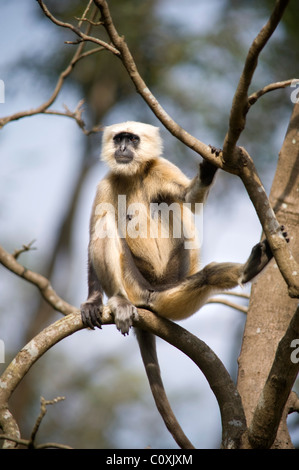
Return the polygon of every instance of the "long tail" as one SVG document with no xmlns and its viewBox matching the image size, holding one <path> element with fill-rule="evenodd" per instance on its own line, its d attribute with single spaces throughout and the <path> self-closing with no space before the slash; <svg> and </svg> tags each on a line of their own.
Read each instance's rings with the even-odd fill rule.
<svg viewBox="0 0 299 470">
<path fill-rule="evenodd" d="M 157 407 L 167 428 L 179 446 L 183 449 L 194 449 L 194 447 L 184 433 L 175 416 L 172 410 L 165 391 L 161 376 L 156 349 L 156 340 L 155 336 L 148 332 L 140 329 L 135 329 L 141 353 L 142 358 L 145 368 L 152 393 Z"/>
</svg>

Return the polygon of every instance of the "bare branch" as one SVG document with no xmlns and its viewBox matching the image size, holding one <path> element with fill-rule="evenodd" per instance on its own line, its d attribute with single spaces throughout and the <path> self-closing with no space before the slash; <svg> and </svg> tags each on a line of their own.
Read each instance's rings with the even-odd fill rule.
<svg viewBox="0 0 299 470">
<path fill-rule="evenodd" d="M 221 291 L 220 293 L 219 291 L 217 295 L 236 296 L 235 297 L 243 298 L 249 300 L 250 296 L 248 293 L 239 292 L 231 291 Z"/>
<path fill-rule="evenodd" d="M 51 305 L 54 309 L 59 311 L 65 315 L 70 313 L 76 310 L 74 307 L 66 302 L 56 294 L 50 283 L 50 281 L 43 276 L 26 268 L 17 262 L 14 256 L 7 253 L 0 245 L 0 263 L 8 269 L 24 279 L 37 286 L 45 300 Z"/>
<path fill-rule="evenodd" d="M 76 111 L 73 113 L 69 112 L 50 111 L 48 108 L 53 104 L 61 90 L 65 80 L 71 73 L 75 65 L 83 58 L 91 54 L 96 53 L 104 49 L 102 45 L 98 48 L 93 49 L 84 53 L 82 51 L 85 43 L 83 41 L 78 47 L 73 57 L 70 62 L 64 70 L 60 74 L 53 92 L 49 99 L 37 107 L 29 110 L 21 111 L 5 117 L 0 118 L 0 129 L 10 122 L 15 121 L 21 118 L 28 117 L 40 114 L 54 114 L 69 117 L 75 119 L 78 124 L 85 134 L 89 135 L 90 133 L 95 132 L 94 127 L 92 131 L 85 130 L 85 125 L 82 120 L 78 121 Z M 87 31 L 90 31 L 91 26 L 90 23 L 87 27 Z M 87 7 L 83 15 L 87 14 L 89 8 Z M 39 1 L 40 5 L 45 7 L 43 2 Z"/>
<path fill-rule="evenodd" d="M 158 336 L 177 348 L 193 360 L 205 376 L 218 402 L 221 414 L 222 422 L 222 447 L 227 448 L 238 448 L 240 444 L 240 440 L 243 433 L 246 428 L 246 422 L 240 397 L 230 376 L 220 360 L 210 348 L 201 340 L 177 324 L 163 318 L 157 316 L 144 309 L 138 309 L 139 318 L 133 325 L 149 331 Z"/>
<path fill-rule="evenodd" d="M 233 163 L 236 144 L 245 126 L 246 120 L 246 115 L 249 109 L 248 96 L 248 90 L 255 70 L 257 66 L 259 55 L 277 27 L 290 0 L 277 0 L 273 11 L 265 26 L 263 27 L 254 40 L 248 52 L 245 63 L 233 100 L 229 123 L 229 128 L 226 136 L 224 142 L 223 150 L 224 154 L 224 159 Z"/>
<path fill-rule="evenodd" d="M 76 20 L 81 21 L 85 21 L 94 26 L 99 26 L 103 25 L 103 22 L 101 21 L 95 22 L 91 20 L 88 18 L 81 17 L 83 18 L 81 18 L 75 17 Z"/>
<path fill-rule="evenodd" d="M 219 403 L 223 426 L 223 447 L 238 447 L 241 436 L 245 428 L 245 419 L 240 397 L 227 371 L 219 359 L 207 345 L 189 332 L 173 322 L 161 318 L 146 310 L 139 309 L 139 318 L 135 321 L 134 326 L 150 331 L 179 349 L 193 360 L 205 375 Z M 55 308 L 63 313 L 68 315 L 49 326 L 32 339 L 18 354 L 4 372 L 0 380 L 0 408 L 8 410 L 7 405 L 9 398 L 24 376 L 35 362 L 50 348 L 67 336 L 83 328 L 81 316 L 79 310 L 60 299 L 50 286 L 49 281 L 39 274 L 26 269 L 17 262 L 13 256 L 9 254 L 0 246 L 0 263 L 15 273 L 37 286 L 46 300 Z M 103 314 L 103 324 L 109 324 L 114 323 L 110 310 L 105 306 Z"/>
<path fill-rule="evenodd" d="M 287 80 L 279 82 L 272 83 L 257 91 L 249 96 L 248 101 L 249 106 L 251 106 L 261 97 L 267 93 L 278 89 L 285 88 L 289 86 L 295 81 L 299 81 L 298 79 L 289 79 L 291 80 Z"/>
<path fill-rule="evenodd" d="M 229 301 L 228 300 L 214 297 L 210 298 L 206 303 L 206 304 L 210 304 L 215 303 L 221 304 L 239 311 L 245 314 L 247 314 L 248 309 L 247 308 L 247 307 L 242 306 L 233 302 Z"/>
<path fill-rule="evenodd" d="M 288 244 L 282 235 L 280 225 L 276 218 L 268 197 L 256 170 L 253 162 L 246 150 L 241 148 L 245 164 L 240 172 L 240 177 L 254 206 L 280 271 L 288 286 L 289 295 L 294 298 L 299 298 L 299 264 L 294 258 Z M 299 109 L 298 103 L 294 108 L 293 114 L 287 131 L 287 135 L 285 141 L 296 138 L 297 132 L 296 122 Z"/>
<path fill-rule="evenodd" d="M 27 244 L 23 244 L 21 249 L 15 250 L 12 256 L 16 259 L 24 252 L 32 250 L 36 250 L 37 249 L 36 247 L 32 247 L 33 243 L 37 240 L 32 240 L 31 242 L 26 245 Z"/>
<path fill-rule="evenodd" d="M 35 439 L 41 423 L 47 411 L 47 406 L 50 405 L 58 403 L 60 401 L 65 400 L 65 397 L 57 397 L 52 400 L 45 400 L 42 396 L 41 399 L 40 413 L 37 419 L 32 432 L 31 435 L 30 439 L 28 443 L 28 447 L 35 447 Z"/>
<path fill-rule="evenodd" d="M 223 167 L 221 159 L 216 156 L 212 151 L 210 147 L 194 137 L 174 121 L 161 105 L 149 89 L 140 75 L 130 51 L 123 37 L 119 35 L 113 23 L 107 2 L 104 0 L 94 0 L 95 5 L 98 7 L 101 13 L 101 19 L 113 45 L 118 50 L 120 54 L 119 56 L 131 79 L 135 86 L 137 91 L 145 101 L 150 108 L 161 122 L 173 135 L 190 148 L 219 167 Z"/>
<path fill-rule="evenodd" d="M 74 119 L 85 135 L 89 135 L 93 133 L 96 133 L 102 130 L 102 126 L 95 126 L 88 130 L 85 129 L 85 123 L 83 119 L 82 118 L 82 106 L 84 102 L 84 100 L 80 100 L 75 110 L 76 111 L 70 111 L 66 105 L 64 105 L 65 110 L 64 112 L 58 111 L 51 109 L 47 109 L 41 114 L 55 115 L 68 117 Z M 94 51 L 90 51 L 88 52 L 92 52 Z"/>
<path fill-rule="evenodd" d="M 64 22 L 59 20 L 52 15 L 42 0 L 37 0 L 43 11 L 46 16 L 55 24 L 61 27 L 68 28 L 78 36 L 80 37 L 82 41 L 87 42 L 92 42 L 97 44 L 103 47 L 111 52 L 116 55 L 119 55 L 119 51 L 114 47 L 104 41 L 84 33 L 80 29 L 69 23 Z M 84 21 L 81 17 L 80 22 Z"/>
<path fill-rule="evenodd" d="M 158 317 L 150 311 L 138 309 L 139 318 L 134 322 L 134 326 L 143 328 L 157 335 L 179 349 L 194 361 L 206 377 L 219 403 L 223 426 L 223 447 L 238 447 L 246 425 L 241 400 L 233 382 L 222 363 L 210 348 L 202 341 L 178 325 L 168 320 Z M 28 343 L 18 354 L 1 376 L 0 398 L 1 408 L 5 408 L 11 395 L 30 368 L 47 350 L 66 337 L 83 328 L 80 312 L 76 312 L 62 318 L 46 328 Z M 103 314 L 103 324 L 109 324 L 113 323 L 110 311 L 105 306 Z"/>
</svg>

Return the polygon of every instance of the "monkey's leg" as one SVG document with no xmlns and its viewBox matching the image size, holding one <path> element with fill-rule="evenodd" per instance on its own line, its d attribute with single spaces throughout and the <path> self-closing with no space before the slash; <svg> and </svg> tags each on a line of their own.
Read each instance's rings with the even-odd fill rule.
<svg viewBox="0 0 299 470">
<path fill-rule="evenodd" d="M 91 328 L 101 326 L 101 320 L 103 304 L 102 303 L 102 296 L 103 290 L 109 299 L 108 304 L 114 317 L 115 323 L 117 327 L 124 335 L 127 334 L 137 314 L 137 310 L 130 296 L 130 285 L 135 282 L 133 278 L 129 281 L 127 291 L 124 281 L 125 274 L 122 268 L 122 264 L 125 257 L 126 242 L 120 235 L 116 224 L 115 215 L 113 211 L 106 210 L 106 205 L 103 210 L 101 207 L 97 208 L 97 213 L 98 217 L 94 225 L 89 246 L 89 260 L 88 277 L 89 293 L 87 301 L 81 305 L 81 314 L 84 325 Z M 131 258 L 126 262 L 133 262 Z"/>
<path fill-rule="evenodd" d="M 245 264 L 233 263 L 211 263 L 195 274 L 172 286 L 167 286 L 162 290 L 156 290 L 150 295 L 149 304 L 149 308 L 164 317 L 176 320 L 186 318 L 196 312 L 207 300 L 209 296 L 222 290 L 231 289 L 242 283 L 250 281 L 263 269 L 273 256 L 267 241 L 265 240 L 253 247 L 251 254 Z"/>
<path fill-rule="evenodd" d="M 85 326 L 94 329 L 95 326 L 101 328 L 101 317 L 103 305 L 103 291 L 96 274 L 92 263 L 90 259 L 88 261 L 88 297 L 86 301 L 80 305 L 82 321 Z"/>
</svg>

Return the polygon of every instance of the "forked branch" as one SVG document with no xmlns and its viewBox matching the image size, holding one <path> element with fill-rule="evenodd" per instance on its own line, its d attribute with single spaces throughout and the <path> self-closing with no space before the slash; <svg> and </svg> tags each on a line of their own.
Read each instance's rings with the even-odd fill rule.
<svg viewBox="0 0 299 470">
<path fill-rule="evenodd" d="M 241 76 L 234 96 L 230 116 L 228 131 L 224 141 L 223 152 L 224 150 L 224 159 L 228 162 L 233 163 L 235 148 L 242 132 L 245 127 L 246 118 L 249 108 L 248 92 L 252 79 L 254 73 L 258 63 L 258 59 L 261 52 L 276 29 L 289 2 L 289 0 L 277 0 L 273 11 L 269 19 L 264 27 L 260 31 L 252 43 L 249 49 Z"/>
</svg>

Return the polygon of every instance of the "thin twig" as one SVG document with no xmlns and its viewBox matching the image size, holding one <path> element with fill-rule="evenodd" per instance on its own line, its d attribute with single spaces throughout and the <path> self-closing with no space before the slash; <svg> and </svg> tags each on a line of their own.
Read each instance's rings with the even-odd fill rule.
<svg viewBox="0 0 299 470">
<path fill-rule="evenodd" d="M 94 26 L 99 26 L 103 25 L 103 22 L 101 21 L 95 22 L 91 20 L 88 18 L 83 18 L 85 17 L 81 18 L 75 17 L 75 19 L 81 21 L 85 21 Z"/>
<path fill-rule="evenodd" d="M 298 79 L 290 79 L 292 80 L 287 80 L 273 83 L 269 84 L 261 89 L 250 95 L 248 99 L 248 104 L 251 106 L 261 97 L 267 93 L 278 89 L 285 88 L 289 86 L 295 81 L 299 81 Z"/>
<path fill-rule="evenodd" d="M 120 52 L 117 49 L 106 42 L 101 40 L 97 38 L 84 33 L 77 27 L 69 23 L 64 22 L 59 20 L 51 14 L 49 10 L 43 2 L 42 0 L 37 0 L 42 9 L 44 13 L 53 23 L 57 25 L 71 30 L 85 42 L 92 42 L 97 44 L 103 47 L 114 54 L 119 56 Z M 79 20 L 82 21 L 82 18 Z"/>
<path fill-rule="evenodd" d="M 20 255 L 21 254 L 27 251 L 34 250 L 38 249 L 36 247 L 32 247 L 33 243 L 37 240 L 33 240 L 27 244 L 23 244 L 21 249 L 15 250 L 12 255 L 16 260 Z"/>
<path fill-rule="evenodd" d="M 28 445 L 28 447 L 35 447 L 35 439 L 41 423 L 43 419 L 47 412 L 47 406 L 50 405 L 55 404 L 63 400 L 65 400 L 65 397 L 57 397 L 51 400 L 46 400 L 42 397 L 41 396 L 41 401 L 40 412 L 32 431 Z"/>
<path fill-rule="evenodd" d="M 0 129 L 10 122 L 18 120 L 25 117 L 28 117 L 40 114 L 54 114 L 69 117 L 75 119 L 77 123 L 86 135 L 96 131 L 91 131 L 85 130 L 85 125 L 82 120 L 78 122 L 76 111 L 73 113 L 53 112 L 49 111 L 49 107 L 53 104 L 61 90 L 65 80 L 71 73 L 75 65 L 83 58 L 87 56 L 98 52 L 103 50 L 103 46 L 99 47 L 83 53 L 82 51 L 85 44 L 83 41 L 78 47 L 75 53 L 70 62 L 67 66 L 61 73 L 58 78 L 56 85 L 52 94 L 49 99 L 37 107 L 32 109 L 18 112 L 6 117 L 0 118 Z M 92 2 L 90 2 L 83 14 L 83 18 L 87 13 Z M 89 23 L 87 26 L 87 32 L 90 31 L 92 26 Z M 45 7 L 42 1 L 38 0 L 38 1 L 42 8 Z"/>
<path fill-rule="evenodd" d="M 218 298 L 212 297 L 211 299 L 210 297 L 206 303 L 206 304 L 210 304 L 215 303 L 221 304 L 228 307 L 232 308 L 241 312 L 245 314 L 247 314 L 248 309 L 245 307 L 238 304 L 236 304 L 225 299 Z"/>
<path fill-rule="evenodd" d="M 6 252 L 0 245 L 0 263 L 8 269 L 29 282 L 35 285 L 40 291 L 45 300 L 55 309 L 66 315 L 74 311 L 74 307 L 66 302 L 61 298 L 57 294 L 52 287 L 49 280 L 43 276 L 26 268 L 19 263 L 14 256 Z"/>
</svg>

